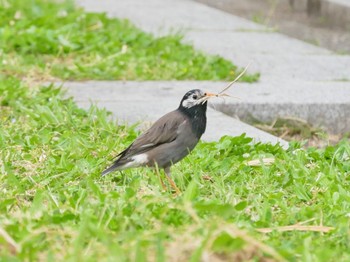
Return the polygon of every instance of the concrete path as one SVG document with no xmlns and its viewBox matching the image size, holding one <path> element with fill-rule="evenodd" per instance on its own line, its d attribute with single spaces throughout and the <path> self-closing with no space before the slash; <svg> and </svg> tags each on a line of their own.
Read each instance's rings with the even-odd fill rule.
<svg viewBox="0 0 350 262">
<path fill-rule="evenodd" d="M 350 118 L 346 117 L 350 114 L 350 55 L 338 55 L 330 51 L 283 35 L 272 31 L 265 27 L 190 0 L 130 0 L 126 1 L 104 0 L 78 0 L 79 4 L 89 11 L 100 12 L 107 12 L 109 15 L 129 19 L 139 27 L 156 35 L 181 31 L 185 34 L 184 41 L 192 44 L 197 48 L 211 54 L 217 54 L 231 60 L 236 64 L 242 67 L 252 62 L 249 72 L 261 72 L 260 82 L 252 85 L 239 84 L 230 91 L 232 95 L 242 96 L 242 101 L 229 100 L 217 107 L 233 116 L 238 116 L 242 118 L 248 115 L 263 121 L 269 120 L 282 116 L 289 116 L 302 118 L 317 126 L 325 127 L 329 131 L 335 133 L 350 131 Z"/>
<path fill-rule="evenodd" d="M 87 82 L 67 82 L 63 84 L 67 90 L 69 96 L 73 96 L 78 105 L 84 108 L 88 108 L 92 103 L 105 108 L 113 113 L 121 123 L 142 123 L 141 128 L 148 125 L 166 113 L 171 111 L 177 108 L 184 94 L 191 89 L 200 88 L 207 90 L 206 86 L 212 86 L 213 82 L 187 81 L 177 81 L 173 82 L 161 81 L 150 81 L 140 82 L 132 81 L 128 82 L 116 81 L 89 81 Z M 208 120 L 207 129 L 203 136 L 203 140 L 208 141 L 218 141 L 223 135 L 238 136 L 244 133 L 253 138 L 255 142 L 270 142 L 274 144 L 279 143 L 285 147 L 288 145 L 285 141 L 271 135 L 239 121 L 209 107 L 207 115 Z M 222 87 L 225 83 L 214 83 L 218 86 Z"/>
</svg>

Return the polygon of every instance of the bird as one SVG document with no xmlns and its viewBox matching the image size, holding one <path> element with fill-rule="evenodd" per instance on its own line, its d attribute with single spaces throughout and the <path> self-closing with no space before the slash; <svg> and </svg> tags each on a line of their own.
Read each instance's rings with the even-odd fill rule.
<svg viewBox="0 0 350 262">
<path fill-rule="evenodd" d="M 205 92 L 199 89 L 194 89 L 187 92 L 183 97 L 178 108 L 166 114 L 159 119 L 146 131 L 138 137 L 123 151 L 118 154 L 113 164 L 102 172 L 102 177 L 114 171 L 144 166 L 155 167 L 158 173 L 162 187 L 166 190 L 166 187 L 159 173 L 158 168 L 164 169 L 165 174 L 168 181 L 177 194 L 181 192 L 180 191 L 171 177 L 171 172 L 170 167 L 181 160 L 193 150 L 199 141 L 205 131 L 207 122 L 206 114 L 207 108 L 207 103 L 208 99 L 217 95 L 209 92 Z"/>
</svg>

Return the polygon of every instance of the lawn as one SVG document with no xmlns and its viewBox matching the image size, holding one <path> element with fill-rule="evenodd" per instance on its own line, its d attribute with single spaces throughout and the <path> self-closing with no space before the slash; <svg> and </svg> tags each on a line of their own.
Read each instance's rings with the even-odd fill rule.
<svg viewBox="0 0 350 262">
<path fill-rule="evenodd" d="M 36 80 L 49 80 L 57 78 L 71 80 L 102 79 L 107 80 L 122 79 L 135 80 L 172 79 L 215 80 L 232 79 L 242 71 L 230 62 L 218 56 L 209 56 L 195 50 L 189 44 L 181 44 L 181 35 L 175 35 L 157 38 L 138 29 L 128 21 L 108 18 L 106 14 L 87 13 L 77 8 L 69 1 L 60 1 L 63 3 L 56 3 L 51 0 L 14 0 L 10 1 L 0 0 L 0 7 L 0 57 L 3 62 L 0 66 L 0 70 L 7 75 L 22 77 L 30 77 Z M 243 76 L 242 81 L 253 82 L 259 78 L 259 74 Z"/>
<path fill-rule="evenodd" d="M 109 120 L 107 111 L 92 107 L 87 111 L 78 108 L 71 99 L 62 99 L 62 91 L 49 86 L 38 88 L 27 88 L 19 79 L 9 78 L 1 81 L 0 179 L 0 254 L 2 259 L 8 261 L 66 260 L 81 261 L 111 260 L 140 261 L 154 260 L 161 261 L 185 260 L 199 261 L 199 257 L 227 260 L 241 258 L 316 261 L 349 261 L 350 257 L 349 235 L 350 207 L 350 145 L 345 141 L 333 147 L 322 149 L 302 149 L 299 144 L 293 142 L 288 150 L 267 144 L 251 144 L 251 139 L 244 136 L 236 137 L 223 137 L 219 143 L 200 143 L 191 155 L 173 167 L 174 179 L 184 193 L 176 197 L 170 192 L 162 192 L 160 183 L 154 171 L 144 168 L 117 172 L 106 177 L 100 177 L 100 173 L 109 163 L 114 155 L 129 144 L 138 135 L 133 129 L 119 125 Z M 307 226 L 334 227 L 329 233 L 312 232 L 307 227 L 300 231 L 281 232 L 277 227 L 297 225 Z M 251 166 L 249 160 L 274 158 L 275 162 L 270 165 Z M 261 228 L 277 229 L 270 233 L 257 232 Z"/>
<path fill-rule="evenodd" d="M 63 91 L 49 85 L 28 85 L 26 71 L 31 72 L 36 80 L 45 80 L 58 77 L 64 79 L 159 79 L 162 75 L 174 79 L 221 79 L 232 78 L 232 64 L 222 58 L 205 56 L 187 45 L 182 45 L 178 37 L 161 38 L 161 42 L 175 41 L 179 54 L 191 53 L 207 63 L 208 68 L 204 71 L 199 64 L 188 65 L 188 74 L 179 77 L 171 65 L 180 68 L 189 62 L 179 56 L 163 60 L 165 65 L 150 73 L 146 70 L 148 62 L 156 61 L 157 55 L 131 52 L 127 58 L 126 68 L 114 71 L 108 67 L 121 60 L 115 58 L 103 60 L 115 51 L 107 54 L 92 44 L 103 35 L 112 34 L 108 28 L 89 35 L 78 23 L 69 23 L 71 14 L 78 14 L 112 23 L 126 23 L 128 31 L 142 33 L 128 22 L 110 19 L 98 14 L 86 14 L 67 3 L 55 4 L 41 0 L 28 2 L 18 1 L 0 1 L 3 14 L 0 29 L 1 40 L 6 35 L 7 45 L 0 41 L 2 59 L 0 82 L 0 261 L 202 261 L 333 261 L 350 261 L 350 146 L 347 140 L 323 149 L 303 148 L 300 143 L 291 142 L 288 151 L 277 145 L 251 143 L 252 139 L 243 135 L 239 137 L 223 137 L 219 142 L 199 144 L 192 153 L 172 169 L 175 181 L 183 194 L 176 196 L 169 190 L 164 192 L 154 171 L 147 168 L 128 170 L 101 177 L 100 173 L 120 150 L 129 145 L 138 134 L 132 127 L 122 126 L 111 120 L 108 112 L 93 106 L 88 110 L 79 109 L 72 99 L 65 98 Z M 86 37 L 80 48 L 64 48 L 57 44 L 60 27 L 55 19 L 45 21 L 50 12 L 40 13 L 41 8 L 56 13 L 60 9 L 70 31 L 68 42 L 73 43 Z M 106 71 L 102 75 L 85 61 L 90 57 L 94 63 L 99 56 Z M 19 9 L 18 17 L 30 17 L 29 22 L 17 19 L 11 27 L 3 21 L 14 16 Z M 137 56 L 145 57 L 145 61 L 140 61 L 140 71 L 128 66 L 137 60 Z M 38 33 L 27 36 L 28 23 L 34 24 Z M 52 32 L 52 42 L 47 42 L 47 32 Z M 48 53 L 36 45 L 48 45 Z M 127 43 L 127 51 L 138 39 Z M 151 43 L 159 41 L 146 34 Z M 161 53 L 169 44 L 156 50 Z M 73 34 L 83 34 L 74 39 Z M 210 76 L 206 70 L 213 71 Z M 263 162 L 272 159 L 269 164 Z"/>
</svg>

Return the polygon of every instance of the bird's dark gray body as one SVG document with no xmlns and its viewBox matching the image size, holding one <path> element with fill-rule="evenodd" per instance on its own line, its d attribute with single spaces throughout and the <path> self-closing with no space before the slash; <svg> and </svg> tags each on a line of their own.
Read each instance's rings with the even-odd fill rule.
<svg viewBox="0 0 350 262">
<path fill-rule="evenodd" d="M 108 174 L 114 170 L 121 170 L 134 167 L 145 166 L 157 166 L 164 169 L 170 175 L 170 166 L 178 162 L 192 151 L 197 144 L 200 138 L 205 131 L 206 125 L 206 120 L 207 98 L 206 93 L 198 90 L 192 90 L 186 93 L 181 102 L 179 108 L 165 115 L 158 120 L 144 133 L 137 138 L 129 147 L 119 154 L 117 159 L 110 168 L 103 171 L 102 175 Z"/>
</svg>

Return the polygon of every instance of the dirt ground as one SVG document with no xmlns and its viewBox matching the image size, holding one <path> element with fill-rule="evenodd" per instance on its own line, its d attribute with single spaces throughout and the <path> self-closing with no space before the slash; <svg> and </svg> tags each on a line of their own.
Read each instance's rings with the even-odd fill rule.
<svg viewBox="0 0 350 262">
<path fill-rule="evenodd" d="M 330 49 L 340 54 L 350 54 L 350 25 L 345 23 L 342 26 L 334 24 L 331 17 L 328 18 L 320 15 L 308 15 L 305 9 L 293 7 L 290 3 L 294 1 L 280 0 L 195 0 L 197 1 L 217 8 L 241 17 L 246 18 L 255 22 L 263 24 L 278 31 L 279 32 L 324 48 Z"/>
</svg>

